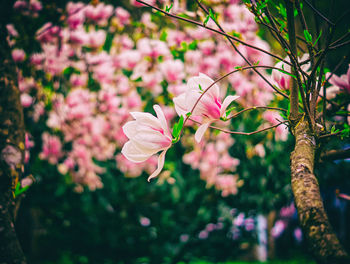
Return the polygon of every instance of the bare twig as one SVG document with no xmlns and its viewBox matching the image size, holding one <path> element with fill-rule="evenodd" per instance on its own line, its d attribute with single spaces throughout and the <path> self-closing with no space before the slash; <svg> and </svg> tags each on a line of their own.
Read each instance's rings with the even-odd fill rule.
<svg viewBox="0 0 350 264">
<path fill-rule="evenodd" d="M 333 26 L 336 24 L 331 21 L 326 17 L 318 10 L 310 3 L 306 0 L 303 1 L 320 17 L 329 24 Z"/>
<path fill-rule="evenodd" d="M 248 111 L 260 109 L 266 109 L 280 111 L 287 112 L 287 110 L 282 108 L 275 107 L 261 106 L 255 106 L 253 107 L 247 108 L 242 110 L 227 118 L 227 120 L 229 120 L 236 117 L 245 112 Z"/>
<path fill-rule="evenodd" d="M 260 129 L 256 131 L 250 132 L 246 132 L 232 131 L 213 126 L 209 126 L 210 128 L 215 129 L 221 131 L 225 133 L 238 135 L 242 135 L 249 136 L 255 134 L 272 129 L 277 127 L 281 125 L 281 124 L 288 123 L 288 121 L 283 121 L 275 125 Z M 196 123 L 201 125 L 201 123 L 195 120 L 191 119 L 190 120 Z"/>
<path fill-rule="evenodd" d="M 331 161 L 341 159 L 345 159 L 350 158 L 350 148 L 346 148 L 348 149 L 329 150 L 322 153 L 320 159 L 323 161 Z"/>
</svg>

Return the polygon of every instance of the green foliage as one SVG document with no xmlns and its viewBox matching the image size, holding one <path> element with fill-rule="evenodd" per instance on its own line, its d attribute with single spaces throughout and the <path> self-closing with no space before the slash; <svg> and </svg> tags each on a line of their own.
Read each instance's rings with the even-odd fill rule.
<svg viewBox="0 0 350 264">
<path fill-rule="evenodd" d="M 174 137 L 173 142 L 174 143 L 175 143 L 179 140 L 180 134 L 182 130 L 184 122 L 184 117 L 182 116 L 180 116 L 179 120 L 176 124 L 175 122 L 172 133 L 173 137 Z"/>
</svg>

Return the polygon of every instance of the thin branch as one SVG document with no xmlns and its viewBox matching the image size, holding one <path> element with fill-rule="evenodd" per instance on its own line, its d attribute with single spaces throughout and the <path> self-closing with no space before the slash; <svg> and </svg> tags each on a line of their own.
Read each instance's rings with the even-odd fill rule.
<svg viewBox="0 0 350 264">
<path fill-rule="evenodd" d="M 340 134 L 341 134 L 342 131 L 337 131 L 339 132 L 327 134 L 319 136 L 318 138 L 321 139 L 328 138 L 329 137 L 336 136 Z"/>
<path fill-rule="evenodd" d="M 349 40 L 347 41 L 346 41 L 337 45 L 333 46 L 330 46 L 329 49 L 332 50 L 336 49 L 343 46 L 350 44 L 350 40 Z"/>
<path fill-rule="evenodd" d="M 233 48 L 249 66 L 252 66 L 252 64 L 242 53 L 236 46 L 228 36 L 227 39 L 230 43 Z M 253 68 L 253 71 L 259 75 L 272 89 L 281 94 L 281 92 L 277 89 L 274 86 L 270 81 L 257 70 L 255 69 L 257 68 Z M 204 12 L 208 15 L 209 15 L 209 13 L 207 9 L 201 4 L 199 0 L 196 0 L 197 3 Z M 222 32 L 226 34 L 226 33 L 219 23 L 215 20 L 213 20 L 216 25 L 221 31 Z"/>
<path fill-rule="evenodd" d="M 248 111 L 260 109 L 266 109 L 280 111 L 289 112 L 285 109 L 276 107 L 260 106 L 256 106 L 248 108 L 242 110 L 227 118 L 227 120 L 229 120 L 236 117 L 245 112 Z"/>
<path fill-rule="evenodd" d="M 350 32 L 345 33 L 343 36 L 342 36 L 336 40 L 332 43 L 331 42 L 330 46 L 333 46 L 341 41 L 350 35 Z"/>
<path fill-rule="evenodd" d="M 191 110 L 190 113 L 192 113 L 201 99 L 209 90 L 212 87 L 217 83 L 219 82 L 228 76 L 232 74 L 240 71 L 247 70 L 255 68 L 261 68 L 272 69 L 281 70 L 278 68 L 270 66 L 256 65 L 254 66 L 248 66 L 237 69 L 234 70 L 224 75 L 218 79 L 214 81 L 211 85 L 206 88 L 197 100 Z M 190 117 L 191 116 L 186 116 L 183 126 L 180 133 L 181 134 L 185 124 Z M 280 92 L 284 97 L 288 98 L 288 95 L 285 94 Z"/>
<path fill-rule="evenodd" d="M 323 161 L 331 161 L 335 160 L 344 159 L 350 158 L 350 148 L 346 148 L 348 149 L 329 150 L 322 153 L 320 159 Z"/>
<path fill-rule="evenodd" d="M 210 128 L 215 129 L 221 131 L 225 133 L 239 135 L 243 135 L 248 136 L 272 129 L 277 127 L 281 125 L 281 124 L 288 123 L 288 121 L 283 121 L 279 123 L 278 124 L 261 129 L 257 130 L 258 131 L 248 132 L 244 132 L 232 131 L 228 130 L 213 126 L 209 126 Z M 201 125 L 202 123 L 192 119 L 189 119 L 192 121 L 196 123 Z"/>
<path fill-rule="evenodd" d="M 303 1 L 315 12 L 315 13 L 329 24 L 333 26 L 336 26 L 334 25 L 336 24 L 331 21 L 326 17 L 318 10 L 310 3 L 306 0 Z"/>
</svg>

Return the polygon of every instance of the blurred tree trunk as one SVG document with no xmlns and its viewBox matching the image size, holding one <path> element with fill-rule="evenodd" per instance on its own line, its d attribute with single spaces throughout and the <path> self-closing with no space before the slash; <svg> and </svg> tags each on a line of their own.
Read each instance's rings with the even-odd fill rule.
<svg viewBox="0 0 350 264">
<path fill-rule="evenodd" d="M 273 210 L 269 212 L 267 218 L 267 226 L 268 244 L 268 259 L 271 260 L 275 259 L 275 240 L 273 236 L 271 235 L 271 231 L 274 225 L 276 217 L 276 212 L 277 211 Z"/>
<path fill-rule="evenodd" d="M 348 255 L 340 243 L 330 224 L 326 213 L 324 209 L 323 202 L 320 193 L 318 182 L 314 174 L 314 164 L 316 147 L 316 141 L 310 130 L 309 123 L 302 118 L 300 122 L 294 127 L 293 132 L 295 139 L 295 148 L 291 155 L 291 182 L 300 223 L 303 229 L 304 234 L 311 249 L 318 262 L 323 263 L 350 263 Z"/>
<path fill-rule="evenodd" d="M 16 68 L 11 57 L 11 51 L 6 39 L 7 32 L 6 27 L 6 17 L 3 13 L 8 11 L 9 4 L 6 3 L 1 5 L 0 36 L 0 263 L 27 263 L 24 256 L 17 237 L 14 225 L 15 211 L 16 207 L 15 205 L 14 188 L 19 181 L 23 170 L 24 144 L 24 127 L 23 110 L 20 101 L 20 93 L 16 84 L 17 77 Z M 6 1 L 12 4 L 12 1 Z"/>
</svg>

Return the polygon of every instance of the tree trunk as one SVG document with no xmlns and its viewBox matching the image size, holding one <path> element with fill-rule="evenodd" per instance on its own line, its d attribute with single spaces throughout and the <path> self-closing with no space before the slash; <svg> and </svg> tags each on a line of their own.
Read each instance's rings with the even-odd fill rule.
<svg viewBox="0 0 350 264">
<path fill-rule="evenodd" d="M 0 86 L 0 264 L 9 264 L 26 263 L 26 261 L 19 243 L 14 226 L 15 205 L 14 188 L 20 180 L 24 168 L 23 163 L 24 151 L 25 147 L 24 142 L 24 125 L 23 110 L 20 101 L 20 94 L 16 84 L 17 77 L 16 68 L 11 58 L 11 52 L 6 39 L 7 31 L 5 27 L 5 23 L 1 20 L 0 27 Z"/>
<path fill-rule="evenodd" d="M 295 146 L 294 150 L 291 154 L 291 183 L 300 222 L 305 236 L 313 254 L 319 263 L 350 263 L 348 255 L 340 243 L 330 224 L 326 213 L 324 209 L 323 202 L 320 193 L 318 182 L 314 174 L 314 165 L 316 145 L 315 138 L 310 131 L 308 122 L 303 119 L 293 128 L 293 133 L 295 137 Z"/>
</svg>

